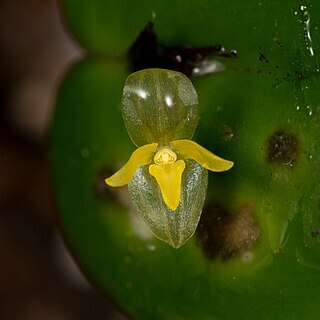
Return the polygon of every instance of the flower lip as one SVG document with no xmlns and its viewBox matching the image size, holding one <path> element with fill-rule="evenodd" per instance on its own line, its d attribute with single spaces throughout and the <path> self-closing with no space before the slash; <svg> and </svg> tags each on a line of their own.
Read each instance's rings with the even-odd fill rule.
<svg viewBox="0 0 320 320">
<path fill-rule="evenodd" d="M 156 153 L 154 157 L 154 162 L 158 165 L 162 165 L 166 164 L 173 163 L 177 160 L 177 156 L 175 152 L 168 148 L 164 147 L 159 150 Z"/>
<path fill-rule="evenodd" d="M 164 203 L 172 210 L 175 211 L 178 207 L 180 202 L 181 194 L 181 184 L 182 174 L 186 166 L 184 160 L 177 160 L 179 161 L 169 163 L 169 162 L 163 165 L 151 164 L 149 167 L 149 172 L 156 180 L 161 192 Z"/>
</svg>

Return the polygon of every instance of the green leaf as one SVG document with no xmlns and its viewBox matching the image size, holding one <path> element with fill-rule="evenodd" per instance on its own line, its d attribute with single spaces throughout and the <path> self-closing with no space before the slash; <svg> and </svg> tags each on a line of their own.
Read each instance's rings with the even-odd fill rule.
<svg viewBox="0 0 320 320">
<path fill-rule="evenodd" d="M 66 0 L 61 4 L 66 20 L 75 36 L 87 49 L 91 58 L 72 66 L 60 88 L 51 141 L 51 158 L 54 192 L 61 227 L 67 241 L 83 270 L 128 313 L 138 319 L 314 319 L 318 317 L 320 274 L 320 169 L 320 106 L 319 52 L 320 18 L 317 12 L 317 1 L 230 1 L 226 4 L 219 1 L 126 1 L 116 2 L 97 0 L 89 2 Z M 202 47 L 221 43 L 228 49 L 236 48 L 240 56 L 237 60 L 219 59 L 224 68 L 223 72 L 193 80 L 199 97 L 200 119 L 195 138 L 197 142 L 222 157 L 235 162 L 234 169 L 222 174 L 209 174 L 209 192 L 196 235 L 177 251 L 154 237 L 134 210 L 126 188 L 111 190 L 102 182 L 127 160 L 134 149 L 121 118 L 120 105 L 122 91 L 127 75 L 126 51 L 149 20 L 154 21 L 160 43 L 167 45 Z"/>
</svg>

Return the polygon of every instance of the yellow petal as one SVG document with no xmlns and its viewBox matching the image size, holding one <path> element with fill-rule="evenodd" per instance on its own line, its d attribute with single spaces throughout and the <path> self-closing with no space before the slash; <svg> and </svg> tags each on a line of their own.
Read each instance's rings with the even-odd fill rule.
<svg viewBox="0 0 320 320">
<path fill-rule="evenodd" d="M 142 166 L 151 163 L 153 159 L 153 154 L 157 147 L 158 143 L 151 143 L 153 144 L 148 144 L 138 148 L 138 149 L 133 152 L 129 160 L 122 168 L 109 178 L 105 180 L 106 184 L 107 184 L 113 187 L 117 187 L 122 186 L 128 184 L 134 175 L 137 169 Z"/>
<path fill-rule="evenodd" d="M 218 172 L 229 170 L 235 164 L 231 161 L 229 161 L 219 157 L 209 151 L 193 141 L 189 140 L 178 140 L 172 141 L 169 144 L 179 152 L 181 157 L 185 159 L 192 159 L 199 163 L 202 166 L 208 170 Z"/>
<path fill-rule="evenodd" d="M 181 191 L 180 192 L 181 184 L 181 179 L 182 173 L 185 168 L 185 163 L 182 159 L 175 162 L 162 165 L 157 165 L 153 164 L 149 166 L 149 173 L 154 176 L 160 188 L 163 199 L 166 205 L 172 210 L 176 210 L 179 204 Z"/>
</svg>

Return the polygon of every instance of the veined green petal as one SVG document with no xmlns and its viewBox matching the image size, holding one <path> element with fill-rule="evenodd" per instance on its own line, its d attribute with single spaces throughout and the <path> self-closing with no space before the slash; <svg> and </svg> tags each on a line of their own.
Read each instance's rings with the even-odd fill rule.
<svg viewBox="0 0 320 320">
<path fill-rule="evenodd" d="M 174 248 L 178 248 L 185 244 L 195 231 L 199 221 L 205 198 L 207 189 L 208 171 L 192 159 L 184 160 L 185 168 L 182 174 L 181 181 L 181 192 L 179 206 L 174 210 L 170 209 L 164 201 L 159 185 L 155 178 L 150 175 L 149 169 L 150 165 L 143 166 L 137 169 L 136 173 L 129 183 L 128 188 L 131 198 L 138 212 L 154 234 L 161 240 L 166 242 Z"/>
<path fill-rule="evenodd" d="M 231 161 L 226 160 L 217 156 L 198 144 L 193 141 L 189 140 L 178 140 L 172 141 L 169 144 L 179 152 L 181 157 L 185 159 L 192 159 L 199 163 L 202 166 L 208 170 L 216 172 L 226 171 L 233 167 L 234 163 Z"/>
<path fill-rule="evenodd" d="M 154 176 L 158 184 L 161 191 L 162 196 L 165 203 L 171 210 L 176 210 L 178 206 L 180 201 L 181 191 L 180 192 L 181 186 L 181 175 L 185 168 L 185 163 L 182 159 L 175 162 L 162 165 L 157 165 L 153 164 L 149 166 L 149 173 Z"/>
<path fill-rule="evenodd" d="M 133 152 L 129 160 L 122 168 L 109 178 L 105 179 L 105 183 L 113 187 L 119 187 L 128 184 L 134 175 L 137 169 L 141 166 L 146 165 L 152 162 L 153 158 L 153 154 L 157 147 L 158 143 L 151 143 L 153 144 L 148 144 L 140 147 Z"/>
</svg>

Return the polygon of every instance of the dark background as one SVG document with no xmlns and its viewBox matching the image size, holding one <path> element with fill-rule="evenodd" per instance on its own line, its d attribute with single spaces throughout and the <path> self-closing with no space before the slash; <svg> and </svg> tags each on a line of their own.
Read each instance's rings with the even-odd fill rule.
<svg viewBox="0 0 320 320">
<path fill-rule="evenodd" d="M 63 76 L 64 72 L 73 61 L 80 58 L 83 52 L 72 40 L 70 36 L 64 31 L 57 3 L 53 0 L 0 0 L 0 320 L 24 320 L 57 319 L 61 320 L 94 319 L 126 319 L 115 310 L 109 300 L 92 288 L 79 270 L 66 249 L 56 224 L 53 199 L 51 198 L 50 185 L 49 163 L 47 155 L 47 144 L 57 88 Z"/>
</svg>

